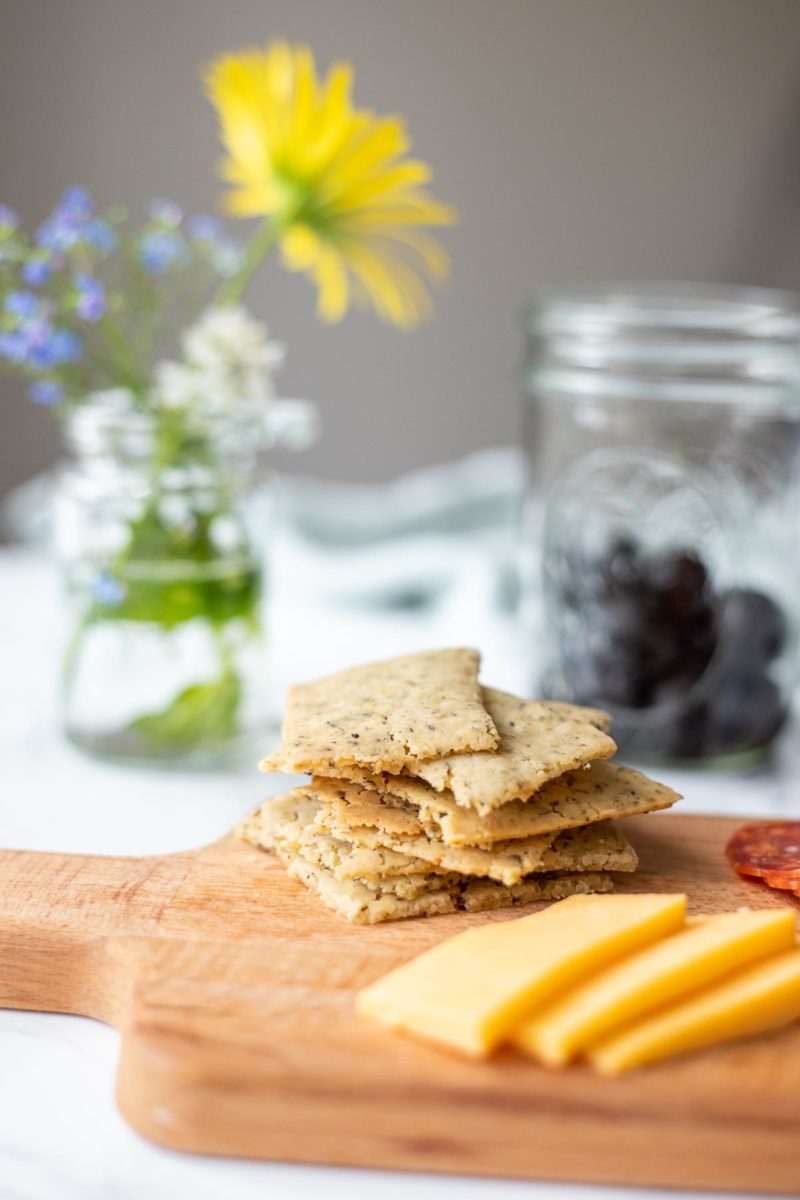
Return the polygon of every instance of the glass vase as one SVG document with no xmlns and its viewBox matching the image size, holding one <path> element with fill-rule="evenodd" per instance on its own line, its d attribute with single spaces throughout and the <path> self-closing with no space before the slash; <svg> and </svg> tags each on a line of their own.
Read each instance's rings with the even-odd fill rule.
<svg viewBox="0 0 800 1200">
<path fill-rule="evenodd" d="M 268 723 L 263 606 L 265 585 L 264 546 L 268 515 L 263 513 L 255 531 L 249 501 L 259 450 L 264 441 L 264 418 L 251 413 L 193 416 L 184 410 L 134 411 L 122 393 L 110 392 L 90 398 L 67 419 L 66 436 L 74 460 L 62 474 L 56 506 L 56 541 L 66 580 L 68 634 L 62 668 L 63 723 L 68 738 L 85 751 L 121 761 L 205 765 L 239 754 Z"/>
</svg>

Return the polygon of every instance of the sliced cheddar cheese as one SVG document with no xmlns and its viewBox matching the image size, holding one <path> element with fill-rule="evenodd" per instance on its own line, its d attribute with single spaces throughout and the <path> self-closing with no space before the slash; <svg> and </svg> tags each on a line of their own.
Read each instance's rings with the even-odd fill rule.
<svg viewBox="0 0 800 1200">
<path fill-rule="evenodd" d="M 511 1039 L 516 1046 L 552 1066 L 563 1065 L 595 1042 L 650 1013 L 708 985 L 731 971 L 792 947 L 795 935 L 795 910 L 789 908 L 734 912 L 707 918 L 612 965 L 570 991 L 544 1011 L 534 1015 L 517 1029 Z"/>
<path fill-rule="evenodd" d="M 584 976 L 682 926 L 687 898 L 682 895 L 642 895 L 585 895 L 571 897 L 530 916 L 474 928 L 441 943 L 368 986 L 357 997 L 357 1011 L 397 1028 L 431 1039 L 472 1056 L 484 1056 L 502 1042 L 523 1017 Z"/>
<path fill-rule="evenodd" d="M 589 1053 L 590 1063 L 603 1074 L 611 1075 L 670 1056 L 732 1040 L 778 1029 L 800 1018 L 800 950 L 794 949 L 729 976 L 714 986 L 642 1021 L 594 1047 Z"/>
</svg>

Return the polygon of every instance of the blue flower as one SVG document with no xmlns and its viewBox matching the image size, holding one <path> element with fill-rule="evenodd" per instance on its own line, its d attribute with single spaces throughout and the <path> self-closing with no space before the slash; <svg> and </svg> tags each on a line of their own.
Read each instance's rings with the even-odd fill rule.
<svg viewBox="0 0 800 1200">
<path fill-rule="evenodd" d="M 102 571 L 95 579 L 91 587 L 92 596 L 98 603 L 107 607 L 117 607 L 125 598 L 126 590 L 123 584 L 107 571 Z"/>
<path fill-rule="evenodd" d="M 92 322 L 99 320 L 104 314 L 106 310 L 106 294 L 102 283 L 91 275 L 81 274 L 76 276 L 75 281 L 77 293 L 76 311 L 82 319 Z"/>
<path fill-rule="evenodd" d="M 148 273 L 158 276 L 165 273 L 175 266 L 183 264 L 186 254 L 186 245 L 182 235 L 172 230 L 156 230 L 144 234 L 140 240 L 138 253 L 142 265 Z"/>
<path fill-rule="evenodd" d="M 76 362 L 81 358 L 83 351 L 83 345 L 81 339 L 71 330 L 63 328 L 54 328 L 49 341 L 50 351 L 55 364 Z"/>
<path fill-rule="evenodd" d="M 187 231 L 192 239 L 203 242 L 211 242 L 219 238 L 222 232 L 221 224 L 216 218 L 206 215 L 198 215 L 190 218 L 187 222 Z"/>
<path fill-rule="evenodd" d="M 10 332 L 0 332 L 0 356 L 10 362 L 20 364 L 24 362 L 28 353 L 28 343 L 26 337 L 19 330 Z"/>
<path fill-rule="evenodd" d="M 162 199 L 155 199 L 148 207 L 147 211 L 150 218 L 168 227 L 175 228 L 181 224 L 184 215 L 179 206 L 170 201 Z"/>
<path fill-rule="evenodd" d="M 47 370 L 57 365 L 73 363 L 82 358 L 83 346 L 80 338 L 69 329 L 49 326 L 45 329 L 27 330 L 29 343 L 27 358 L 30 364 L 38 370 Z"/>
<path fill-rule="evenodd" d="M 39 346 L 44 344 L 50 337 L 52 333 L 52 326 L 49 321 L 47 313 L 42 312 L 36 317 L 25 322 L 21 327 L 21 331 L 26 339 L 29 346 Z"/>
<path fill-rule="evenodd" d="M 117 235 L 107 222 L 99 218 L 95 218 L 87 223 L 83 231 L 84 239 L 103 256 L 110 253 L 116 248 L 118 241 Z"/>
<path fill-rule="evenodd" d="M 51 406 L 60 402 L 64 396 L 64 388 L 55 381 L 47 379 L 40 379 L 33 382 L 29 389 L 29 395 L 32 401 L 40 405 Z"/>
<path fill-rule="evenodd" d="M 4 303 L 5 311 L 21 320 L 27 320 L 38 316 L 40 311 L 40 301 L 33 293 L 25 291 L 15 291 L 7 294 Z"/>
<path fill-rule="evenodd" d="M 67 252 L 75 247 L 81 240 L 81 230 L 73 222 L 56 211 L 42 223 L 35 233 L 35 241 L 38 246 L 57 255 Z"/>
<path fill-rule="evenodd" d="M 0 229 L 7 230 L 14 230 L 18 228 L 20 224 L 20 220 L 18 214 L 8 206 L 0 204 Z"/>
<path fill-rule="evenodd" d="M 74 185 L 66 189 L 62 195 L 57 211 L 72 220 L 80 222 L 89 220 L 94 214 L 94 203 L 87 190 L 79 186 Z"/>
<path fill-rule="evenodd" d="M 51 279 L 54 267 L 54 262 L 50 255 L 41 253 L 33 256 L 24 263 L 21 270 L 22 279 L 31 287 L 41 287 Z"/>
<path fill-rule="evenodd" d="M 110 230 L 104 222 L 94 218 L 94 202 L 86 190 L 79 187 L 71 187 L 64 192 L 58 205 L 36 232 L 35 241 L 39 246 L 56 254 L 67 252 L 82 243 L 95 244 L 95 239 L 105 244 L 109 241 Z"/>
</svg>

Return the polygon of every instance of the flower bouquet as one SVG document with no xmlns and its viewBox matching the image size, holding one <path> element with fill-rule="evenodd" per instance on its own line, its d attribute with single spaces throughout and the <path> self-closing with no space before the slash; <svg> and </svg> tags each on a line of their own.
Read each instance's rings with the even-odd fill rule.
<svg viewBox="0 0 800 1200">
<path fill-rule="evenodd" d="M 260 220 L 249 241 L 238 243 L 210 216 L 186 216 L 176 205 L 159 200 L 138 224 L 119 206 L 100 212 L 84 189 L 69 188 L 51 215 L 28 238 L 13 210 L 0 206 L 0 365 L 28 380 L 32 402 L 49 406 L 61 417 L 75 464 L 63 474 L 57 522 L 67 575 L 71 626 L 62 674 L 66 730 L 78 744 L 97 753 L 136 760 L 174 758 L 203 762 L 235 747 L 265 720 L 262 654 L 263 526 L 255 538 L 244 499 L 260 451 L 273 437 L 274 377 L 284 350 L 243 306 L 248 287 L 270 251 L 278 249 L 287 268 L 308 273 L 318 288 L 318 315 L 327 322 L 342 318 L 352 299 L 403 329 L 411 328 L 431 310 L 425 280 L 443 276 L 447 257 L 425 227 L 450 223 L 454 213 L 423 190 L 430 174 L 425 164 L 405 157 L 409 145 L 403 124 L 352 106 L 352 71 L 341 63 L 319 80 L 310 50 L 276 43 L 268 48 L 220 58 L 208 71 L 205 83 L 221 122 L 228 213 Z"/>
</svg>

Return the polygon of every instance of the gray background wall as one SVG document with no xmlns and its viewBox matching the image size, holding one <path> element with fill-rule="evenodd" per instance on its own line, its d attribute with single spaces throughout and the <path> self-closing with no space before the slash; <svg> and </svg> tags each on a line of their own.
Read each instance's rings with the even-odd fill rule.
<svg viewBox="0 0 800 1200">
<path fill-rule="evenodd" d="M 290 347 L 281 390 L 318 400 L 324 412 L 325 441 L 301 462 L 304 470 L 330 477 L 372 479 L 516 437 L 517 398 L 513 375 L 520 348 L 518 314 L 523 301 L 539 288 L 570 281 L 615 277 L 685 278 L 800 287 L 800 0 L 1 0 L 0 5 L 0 198 L 38 221 L 67 182 L 82 182 L 104 202 L 119 200 L 136 207 L 155 195 L 170 196 L 195 211 L 214 209 L 220 189 L 213 172 L 219 153 L 214 117 L 202 94 L 198 71 L 216 53 L 279 35 L 310 42 L 323 65 L 340 56 L 355 62 L 359 104 L 406 115 L 419 153 L 435 165 L 437 194 L 461 208 L 462 223 L 446 237 L 455 261 L 452 284 L 439 300 L 435 323 L 408 337 L 381 326 L 371 316 L 351 315 L 341 327 L 323 328 L 315 321 L 312 287 L 274 266 L 260 278 L 251 303 Z M 1 382 L 0 492 L 53 460 L 59 443 L 48 415 L 25 402 L 21 388 Z"/>
</svg>

